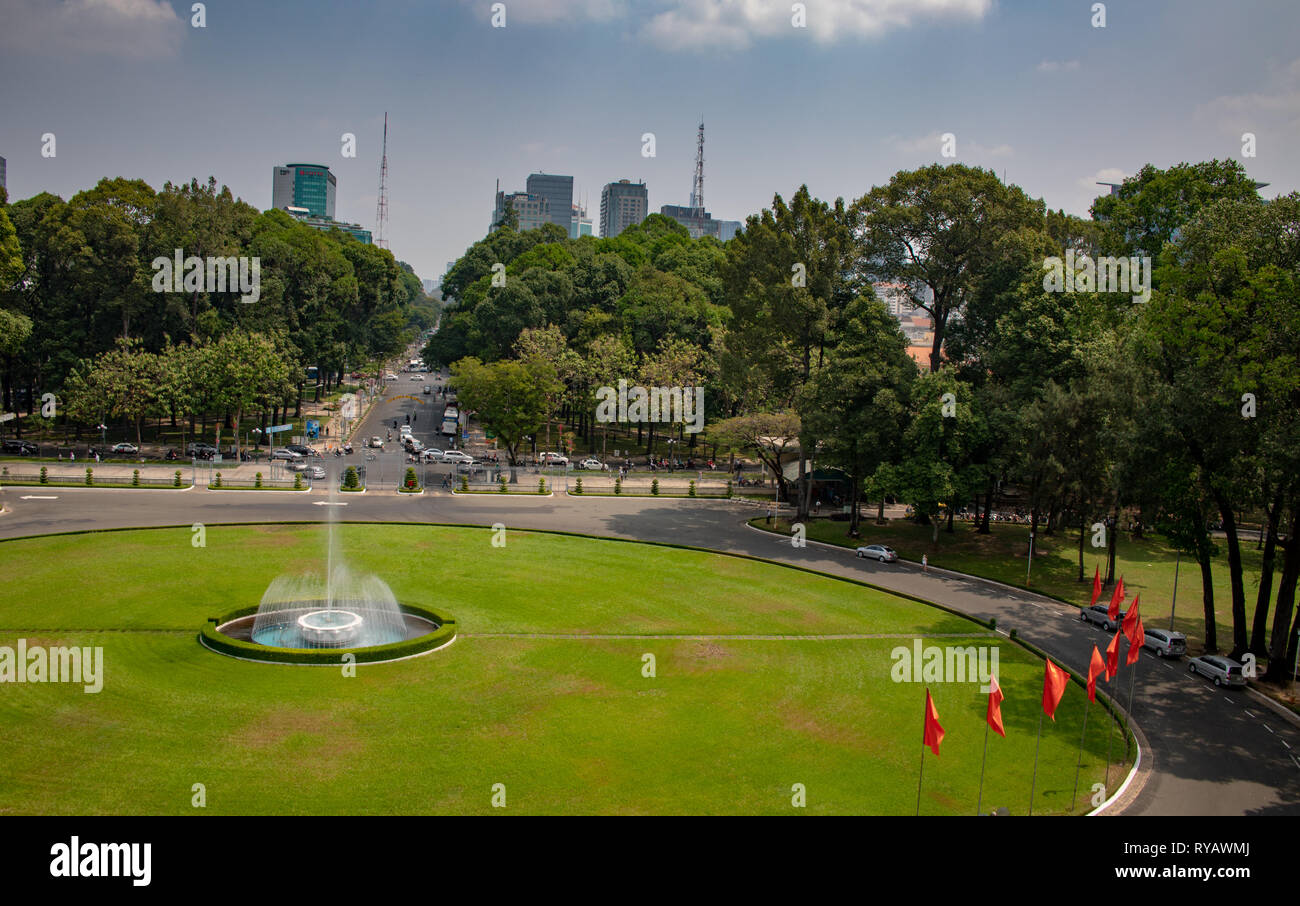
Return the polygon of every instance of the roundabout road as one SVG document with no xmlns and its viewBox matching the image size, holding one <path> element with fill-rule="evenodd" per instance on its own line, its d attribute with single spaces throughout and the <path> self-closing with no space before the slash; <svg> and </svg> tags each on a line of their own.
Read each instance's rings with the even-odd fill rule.
<svg viewBox="0 0 1300 906">
<path fill-rule="evenodd" d="M 317 506 L 328 498 L 323 492 L 152 491 L 66 488 L 10 488 L 0 494 L 6 509 L 0 517 L 0 538 L 98 529 L 174 525 L 202 523 L 325 521 L 330 510 L 342 521 L 440 522 L 579 532 L 625 539 L 667 542 L 753 556 L 855 578 L 938 603 L 983 620 L 995 617 L 1000 631 L 1017 630 L 1020 636 L 1074 669 L 1085 673 L 1093 644 L 1103 650 L 1110 636 L 1078 620 L 1075 608 L 1024 591 L 937 570 L 926 573 L 912 563 L 883 564 L 855 558 L 851 552 L 813 544 L 795 550 L 785 538 L 757 531 L 743 523 L 761 510 L 733 502 L 608 498 L 455 496 L 439 491 L 409 497 L 389 491 L 346 496 L 337 507 Z M 1144 651 L 1140 660 L 1134 719 L 1149 743 L 1143 754 L 1144 783 L 1136 796 L 1123 802 L 1124 814 L 1199 815 L 1300 815 L 1300 730 L 1243 690 L 1224 691 L 1187 672 L 1184 661 L 1165 662 Z M 1127 690 L 1121 677 L 1118 698 L 1127 705 Z"/>
</svg>

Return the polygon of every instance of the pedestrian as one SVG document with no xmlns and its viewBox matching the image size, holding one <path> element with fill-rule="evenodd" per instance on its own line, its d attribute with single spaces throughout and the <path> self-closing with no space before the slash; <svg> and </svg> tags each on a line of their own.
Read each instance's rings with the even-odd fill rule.
<svg viewBox="0 0 1300 906">
<path fill-rule="evenodd" d="M 922 561 L 923 571 L 928 572 L 928 556 L 923 553 Z"/>
<path fill-rule="evenodd" d="M 75 451 L 70 451 L 70 462 L 75 462 Z"/>
<path fill-rule="evenodd" d="M 767 524 L 771 525 L 773 518 L 773 508 L 770 506 L 767 510 L 766 517 Z"/>
</svg>

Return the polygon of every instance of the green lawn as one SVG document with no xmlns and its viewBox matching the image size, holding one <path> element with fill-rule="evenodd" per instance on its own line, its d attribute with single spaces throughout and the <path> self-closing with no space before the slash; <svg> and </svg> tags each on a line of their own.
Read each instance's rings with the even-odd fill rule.
<svg viewBox="0 0 1300 906">
<path fill-rule="evenodd" d="M 905 520 L 893 520 L 883 527 L 864 517 L 861 523 L 861 540 L 846 538 L 848 523 L 817 518 L 807 524 L 807 538 L 850 547 L 881 542 L 894 548 L 903 559 L 919 562 L 925 553 L 930 565 L 1026 587 L 1028 526 L 1012 524 L 993 524 L 989 535 L 978 535 L 971 524 L 958 522 L 952 535 L 940 528 L 937 551 L 931 544 L 933 528 Z M 1117 543 L 1116 574 L 1124 578 L 1127 603 L 1140 594 L 1145 625 L 1168 627 L 1173 597 L 1177 552 L 1160 536 L 1149 532 L 1143 540 L 1121 532 Z M 1094 569 L 1099 566 L 1104 579 L 1106 571 L 1105 550 L 1090 547 L 1091 536 L 1084 538 L 1085 581 L 1078 582 L 1078 529 L 1050 536 L 1039 532 L 1028 588 L 1086 607 L 1091 598 Z M 1174 627 L 1188 636 L 1189 646 L 1199 652 L 1204 642 L 1204 619 L 1200 570 L 1195 560 L 1183 555 L 1178 574 L 1178 595 Z M 1213 570 L 1216 620 L 1220 648 L 1231 647 L 1231 596 L 1226 544 L 1221 539 Z M 1243 574 L 1246 590 L 1248 620 L 1253 616 L 1262 556 L 1252 539 L 1242 543 Z M 776 522 L 776 529 L 788 534 L 789 522 L 783 519 Z M 766 529 L 765 516 L 750 520 L 753 525 Z M 1104 589 L 1100 601 L 1109 604 L 1112 589 Z"/>
<path fill-rule="evenodd" d="M 0 543 L 0 568 L 8 578 L 0 610 L 0 645 L 96 645 L 104 648 L 104 691 L 91 695 L 70 684 L 0 685 L 0 814 L 189 813 L 193 783 L 205 783 L 209 813 L 491 813 L 492 785 L 505 783 L 509 813 L 791 813 L 791 785 L 806 786 L 808 814 L 913 814 L 925 686 L 891 681 L 892 649 L 938 633 L 927 645 L 998 645 L 1008 739 L 991 736 L 984 805 L 1026 812 L 1044 667 L 1034 656 L 961 617 L 850 583 L 746 559 L 646 545 L 510 530 L 505 547 L 493 547 L 487 528 L 344 525 L 340 544 L 353 568 L 381 574 L 401 600 L 454 614 L 463 635 L 446 650 L 408 661 L 359 667 L 355 678 L 333 669 L 249 664 L 206 651 L 195 640 L 204 619 L 255 601 L 275 575 L 318 569 L 326 542 L 319 526 L 207 527 L 206 548 L 192 548 L 190 527 L 30 539 Z M 941 758 L 926 757 L 922 814 L 974 814 L 987 697 L 973 683 L 931 685 L 946 735 Z M 1055 721 L 1045 724 L 1034 812 L 1065 812 L 1070 805 L 1085 695 L 1072 683 Z M 1101 775 L 1110 722 L 1092 705 L 1077 812 Z M 656 678 L 641 676 L 645 653 L 656 656 Z M 898 638 L 812 639 L 842 634 L 888 634 Z M 737 634 L 785 636 L 779 639 L 740 639 Z"/>
</svg>

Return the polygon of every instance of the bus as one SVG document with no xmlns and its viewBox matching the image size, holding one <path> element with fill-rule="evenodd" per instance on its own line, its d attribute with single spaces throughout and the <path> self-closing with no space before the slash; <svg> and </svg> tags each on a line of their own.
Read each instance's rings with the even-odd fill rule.
<svg viewBox="0 0 1300 906">
<path fill-rule="evenodd" d="M 455 406 L 448 406 L 444 411 L 440 433 L 447 436 L 455 437 L 459 431 L 459 413 Z"/>
</svg>

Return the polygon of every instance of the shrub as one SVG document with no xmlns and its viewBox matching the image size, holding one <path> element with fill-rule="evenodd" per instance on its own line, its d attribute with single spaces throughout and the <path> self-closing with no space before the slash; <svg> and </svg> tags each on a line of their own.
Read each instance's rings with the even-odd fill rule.
<svg viewBox="0 0 1300 906">
<path fill-rule="evenodd" d="M 583 485 L 582 478 L 578 477 L 576 481 L 575 494 L 581 495 L 583 492 Z"/>
<path fill-rule="evenodd" d="M 696 484 L 695 480 L 690 480 L 688 490 L 688 497 L 692 498 L 696 498 Z"/>
<path fill-rule="evenodd" d="M 218 472 L 213 476 L 212 487 L 218 488 L 222 488 L 222 475 Z"/>
<path fill-rule="evenodd" d="M 989 623 L 988 621 L 988 626 L 990 630 L 996 630 L 997 623 L 996 618 L 990 618 Z"/>
<path fill-rule="evenodd" d="M 506 477 L 503 474 L 498 476 L 498 492 L 503 494 L 508 493 L 508 486 Z"/>
<path fill-rule="evenodd" d="M 359 483 L 357 469 L 353 466 L 348 466 L 345 471 L 343 481 L 343 487 L 351 489 L 356 489 Z"/>
<path fill-rule="evenodd" d="M 9 474 L 7 466 L 3 466 L 5 467 L 0 468 L 0 478 L 7 479 L 9 476 Z"/>
<path fill-rule="evenodd" d="M 416 489 L 418 482 L 415 469 L 409 466 L 406 470 L 404 480 L 404 485 L 409 489 Z"/>
<path fill-rule="evenodd" d="M 295 490 L 302 490 L 302 473 L 295 473 L 294 482 L 294 486 Z"/>
<path fill-rule="evenodd" d="M 91 467 L 87 467 L 85 471 L 85 484 L 88 486 L 93 485 L 93 470 Z"/>
<path fill-rule="evenodd" d="M 138 468 L 133 470 L 132 487 L 139 487 L 140 475 Z"/>
<path fill-rule="evenodd" d="M 174 473 L 174 477 L 173 486 L 177 488 L 182 487 L 182 474 L 181 470 L 176 470 Z M 220 477 L 218 472 L 218 481 Z"/>
<path fill-rule="evenodd" d="M 469 492 L 469 479 L 468 474 L 461 474 L 460 490 L 463 492 Z"/>
<path fill-rule="evenodd" d="M 48 483 L 48 470 L 46 466 L 42 466 L 40 470 L 40 483 L 43 485 Z"/>
<path fill-rule="evenodd" d="M 263 475 L 260 471 L 255 474 L 255 488 L 259 489 L 263 487 Z"/>
<path fill-rule="evenodd" d="M 614 491 L 615 495 L 621 495 L 622 487 L 622 483 L 621 478 L 616 478 L 614 485 Z"/>
<path fill-rule="evenodd" d="M 538 493 L 539 495 L 543 495 L 547 494 L 545 478 L 539 478 Z"/>
<path fill-rule="evenodd" d="M 659 482 L 657 478 L 652 480 L 651 491 L 652 496 L 658 496 L 659 492 Z"/>
<path fill-rule="evenodd" d="M 733 497 L 733 484 L 732 480 L 728 480 L 726 484 L 726 497 L 729 498 Z"/>
</svg>

